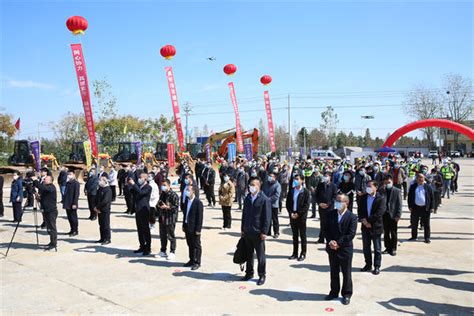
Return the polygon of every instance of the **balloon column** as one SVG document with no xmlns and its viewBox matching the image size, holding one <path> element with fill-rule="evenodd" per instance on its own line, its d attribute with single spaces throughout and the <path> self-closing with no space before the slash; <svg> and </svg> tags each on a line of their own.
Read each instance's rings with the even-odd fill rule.
<svg viewBox="0 0 474 316">
<path fill-rule="evenodd" d="M 228 83 L 228 84 L 230 91 L 230 95 L 232 104 L 234 109 L 236 122 L 236 133 L 237 149 L 240 153 L 244 151 L 244 149 L 241 126 L 240 122 L 240 118 L 236 96 L 235 91 L 234 83 L 232 81 Z M 228 64 L 224 66 L 223 70 L 226 75 L 230 76 L 234 75 L 237 70 L 237 67 L 233 64 Z"/>
<path fill-rule="evenodd" d="M 73 59 L 80 91 L 81 99 L 82 99 L 85 116 L 86 125 L 91 144 L 92 152 L 93 157 L 97 157 L 98 153 L 92 109 L 90 98 L 90 94 L 88 81 L 85 61 L 81 43 L 77 43 L 75 44 L 71 44 Z M 72 16 L 66 21 L 66 25 L 73 35 L 83 35 L 88 26 L 88 23 L 86 19 L 80 16 Z"/>
<path fill-rule="evenodd" d="M 171 66 L 167 66 L 165 69 L 171 100 L 174 116 L 178 139 L 178 143 L 181 151 L 185 150 L 184 142 L 184 138 L 181 121 L 179 104 L 178 101 L 177 92 L 174 78 L 173 71 Z M 160 50 L 160 54 L 167 60 L 171 59 L 176 55 L 176 50 L 174 46 L 170 45 L 164 45 Z"/>
<path fill-rule="evenodd" d="M 269 94 L 268 90 L 265 90 L 264 93 L 265 111 L 266 110 L 268 124 L 269 134 L 271 149 L 272 152 L 276 152 L 276 149 L 274 133 L 274 127 L 272 118 L 272 114 L 270 100 Z M 270 84 L 272 80 L 271 76 L 267 75 L 265 75 L 261 77 L 260 82 L 265 86 L 269 85 Z"/>
</svg>

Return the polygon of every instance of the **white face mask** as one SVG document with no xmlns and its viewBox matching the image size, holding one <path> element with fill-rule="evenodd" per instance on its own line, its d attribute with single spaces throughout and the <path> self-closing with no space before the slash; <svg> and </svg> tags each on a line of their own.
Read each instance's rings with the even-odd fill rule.
<svg viewBox="0 0 474 316">
<path fill-rule="evenodd" d="M 71 181 L 75 178 L 71 175 L 68 175 L 67 178 L 68 181 Z"/>
<path fill-rule="evenodd" d="M 138 184 L 141 185 L 145 182 L 144 181 L 141 177 L 139 180 L 138 178 Z"/>
<path fill-rule="evenodd" d="M 15 180 L 16 180 L 20 177 L 18 175 L 14 175 L 13 178 Z"/>
<path fill-rule="evenodd" d="M 153 177 L 151 176 L 149 176 L 148 179 L 149 182 L 153 181 Z"/>
<path fill-rule="evenodd" d="M 225 182 L 228 182 L 229 181 L 229 177 L 227 176 L 225 176 L 224 179 Z"/>
<path fill-rule="evenodd" d="M 250 185 L 249 190 L 252 194 L 255 194 L 257 192 L 257 188 L 255 186 L 251 186 Z"/>
<path fill-rule="evenodd" d="M 366 193 L 368 194 L 372 194 L 373 192 L 372 187 L 366 187 Z"/>
<path fill-rule="evenodd" d="M 103 188 L 104 187 L 106 186 L 106 183 L 102 181 L 100 181 L 99 184 L 99 186 Z"/>
<path fill-rule="evenodd" d="M 163 186 L 162 184 L 161 189 L 163 192 L 167 192 L 168 191 L 168 187 L 164 185 Z"/>
</svg>

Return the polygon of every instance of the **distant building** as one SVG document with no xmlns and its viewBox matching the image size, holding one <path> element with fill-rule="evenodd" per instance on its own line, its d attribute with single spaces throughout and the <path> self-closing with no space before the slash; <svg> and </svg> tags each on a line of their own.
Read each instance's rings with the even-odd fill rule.
<svg viewBox="0 0 474 316">
<path fill-rule="evenodd" d="M 440 129 L 440 138 L 444 145 L 444 149 L 448 151 L 458 150 L 462 151 L 462 154 L 471 153 L 473 150 L 473 141 L 466 136 L 453 131 L 449 129 Z M 474 120 L 468 120 L 464 122 L 464 124 L 474 130 Z M 455 134 L 458 134 L 457 146 L 455 149 Z"/>
</svg>

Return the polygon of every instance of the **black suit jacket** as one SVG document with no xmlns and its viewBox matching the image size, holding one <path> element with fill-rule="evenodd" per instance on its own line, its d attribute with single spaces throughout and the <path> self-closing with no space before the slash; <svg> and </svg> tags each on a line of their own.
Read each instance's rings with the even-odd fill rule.
<svg viewBox="0 0 474 316">
<path fill-rule="evenodd" d="M 109 185 L 105 187 L 101 187 L 98 189 L 95 202 L 96 202 L 96 208 L 102 213 L 110 212 L 112 199 L 112 191 Z"/>
<path fill-rule="evenodd" d="M 80 194 L 80 185 L 78 181 L 76 180 L 72 180 L 74 181 L 68 181 L 66 184 L 66 188 L 65 193 L 63 199 L 63 208 L 67 210 L 71 210 L 73 205 L 75 205 L 77 210 L 78 206 L 78 201 Z"/>
<path fill-rule="evenodd" d="M 425 210 L 429 212 L 433 209 L 434 209 L 434 194 L 432 188 L 429 184 L 425 183 L 424 185 L 425 193 Z M 414 182 L 410 187 L 408 195 L 408 205 L 409 209 L 413 209 L 416 207 L 415 200 L 415 193 L 417 186 L 418 188 L 418 183 Z"/>
<path fill-rule="evenodd" d="M 334 209 L 334 202 L 336 198 L 338 190 L 337 185 L 331 182 L 329 183 L 324 183 L 320 182 L 317 187 L 316 190 L 316 194 L 315 196 L 317 204 L 322 203 L 328 204 L 328 206 L 327 210 L 331 210 Z"/>
<path fill-rule="evenodd" d="M 347 258 L 352 257 L 353 253 L 353 240 L 355 236 L 357 227 L 357 216 L 348 210 L 344 214 L 340 222 L 338 222 L 338 211 L 334 209 L 328 212 L 327 223 L 324 228 L 324 235 L 326 239 L 326 251 L 329 253 L 335 253 L 342 258 Z M 332 250 L 329 246 L 329 242 L 333 240 L 336 241 L 339 246 L 338 250 Z"/>
<path fill-rule="evenodd" d="M 270 226 L 271 214 L 271 201 L 264 193 L 260 191 L 257 196 L 254 202 L 252 204 L 252 195 L 248 194 L 244 200 L 243 212 L 242 213 L 241 231 L 249 235 L 254 235 L 267 234 Z"/>
<path fill-rule="evenodd" d="M 187 215 L 187 205 L 189 198 L 186 198 L 185 203 L 186 206 L 183 211 L 184 212 L 183 223 L 183 229 L 187 232 L 201 232 L 203 223 L 203 203 L 196 196 L 192 202 L 192 204 L 189 213 L 188 221 L 186 224 L 185 222 Z"/>
<path fill-rule="evenodd" d="M 383 215 L 386 209 L 386 202 L 384 196 L 378 192 L 377 193 L 371 209 L 370 216 L 368 216 L 367 203 L 368 194 L 362 195 L 361 202 L 359 206 L 358 213 L 359 220 L 365 219 L 372 225 L 371 229 L 367 229 L 364 224 L 362 226 L 362 230 L 369 230 L 373 234 L 383 234 Z"/>
<path fill-rule="evenodd" d="M 310 194 L 308 190 L 306 188 L 302 187 L 302 192 L 299 193 L 297 199 L 298 199 L 297 204 L 297 209 L 295 210 L 293 209 L 294 203 L 293 197 L 294 195 L 294 188 L 291 188 L 287 196 L 286 201 L 286 207 L 289 214 L 290 215 L 293 213 L 298 213 L 298 219 L 306 219 L 310 203 Z"/>
<path fill-rule="evenodd" d="M 392 219 L 399 218 L 401 217 L 402 211 L 402 194 L 400 189 L 396 187 L 393 187 L 389 190 L 385 190 L 384 195 L 385 199 L 388 204 L 386 211 L 390 216 Z M 387 195 L 390 190 L 390 196 Z"/>
<path fill-rule="evenodd" d="M 130 190 L 133 194 L 135 203 L 136 211 L 147 210 L 149 211 L 150 207 L 150 203 L 149 202 L 151 194 L 152 189 L 150 185 L 146 184 L 140 188 L 136 182 L 134 185 L 130 186 Z"/>
<path fill-rule="evenodd" d="M 37 187 L 39 191 L 41 208 L 46 212 L 52 212 L 57 211 L 57 198 L 56 189 L 53 183 L 46 185 L 44 185 L 37 180 L 33 182 L 36 188 Z"/>
</svg>

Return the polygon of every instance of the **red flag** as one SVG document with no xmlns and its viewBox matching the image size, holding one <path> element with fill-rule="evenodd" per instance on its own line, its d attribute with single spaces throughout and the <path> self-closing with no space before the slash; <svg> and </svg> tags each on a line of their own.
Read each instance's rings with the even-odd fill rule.
<svg viewBox="0 0 474 316">
<path fill-rule="evenodd" d="M 234 110 L 236 121 L 236 131 L 237 149 L 240 153 L 244 151 L 243 144 L 242 132 L 240 122 L 240 118 L 237 101 L 233 82 L 229 82 L 228 85 L 230 90 L 230 94 L 231 100 Z"/>
<path fill-rule="evenodd" d="M 20 118 L 18 118 L 15 124 L 16 125 L 14 125 L 17 130 L 20 130 Z"/>
<path fill-rule="evenodd" d="M 274 135 L 274 126 L 273 122 L 272 115 L 270 100 L 269 93 L 268 91 L 264 91 L 265 111 L 266 109 L 268 125 L 270 142 L 271 146 L 271 150 L 272 152 L 276 152 L 275 138 Z"/>
<path fill-rule="evenodd" d="M 167 78 L 168 84 L 172 105 L 177 133 L 180 151 L 185 151 L 184 143 L 184 139 L 181 121 L 179 105 L 177 95 L 177 93 L 172 67 L 165 67 L 165 70 Z"/>
</svg>

